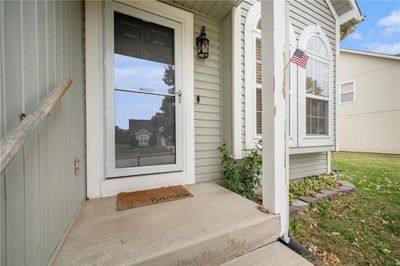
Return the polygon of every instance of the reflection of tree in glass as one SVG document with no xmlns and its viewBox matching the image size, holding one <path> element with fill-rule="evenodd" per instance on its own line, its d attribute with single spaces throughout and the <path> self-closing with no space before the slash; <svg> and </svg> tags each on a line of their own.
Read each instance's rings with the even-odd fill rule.
<svg viewBox="0 0 400 266">
<path fill-rule="evenodd" d="M 153 116 L 151 120 L 153 121 L 160 130 L 162 135 L 166 138 L 169 138 L 174 144 L 175 140 L 175 109 L 174 111 L 175 103 L 175 97 L 169 96 L 165 96 L 162 102 L 160 109 L 161 113 L 158 113 Z M 173 65 L 169 65 L 165 67 L 163 81 L 169 87 L 168 92 L 170 94 L 174 94 L 175 90 L 175 70 Z"/>
<path fill-rule="evenodd" d="M 128 132 L 126 130 L 122 129 L 117 126 L 115 126 L 115 142 L 118 144 L 128 144 L 130 142 L 130 138 Z"/>
<path fill-rule="evenodd" d="M 315 80 L 311 77 L 307 76 L 306 79 L 306 92 L 315 95 L 322 95 L 322 90 L 321 86 L 318 82 L 318 80 Z"/>
</svg>

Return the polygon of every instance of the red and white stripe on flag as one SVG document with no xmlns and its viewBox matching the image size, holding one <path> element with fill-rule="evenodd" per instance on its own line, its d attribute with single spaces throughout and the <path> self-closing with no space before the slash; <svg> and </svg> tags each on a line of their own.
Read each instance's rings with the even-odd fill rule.
<svg viewBox="0 0 400 266">
<path fill-rule="evenodd" d="M 292 62 L 298 65 L 303 68 L 306 68 L 308 60 L 309 57 L 303 51 L 297 48 L 293 55 L 291 59 L 290 58 L 290 62 Z"/>
</svg>

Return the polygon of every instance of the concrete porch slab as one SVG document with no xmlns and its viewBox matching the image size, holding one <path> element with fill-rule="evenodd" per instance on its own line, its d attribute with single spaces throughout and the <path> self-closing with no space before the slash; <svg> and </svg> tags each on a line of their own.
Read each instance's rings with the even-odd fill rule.
<svg viewBox="0 0 400 266">
<path fill-rule="evenodd" d="M 313 264 L 308 261 L 304 258 L 286 246 L 279 242 L 274 242 L 235 259 L 223 264 L 223 266 L 274 266 L 278 265 L 283 266 L 312 266 Z"/>
<path fill-rule="evenodd" d="M 256 204 L 213 183 L 202 183 L 188 186 L 187 187 L 195 197 L 118 212 L 116 212 L 116 198 L 112 197 L 90 200 L 85 203 L 55 261 L 55 265 L 217 265 L 249 252 L 274 241 L 279 237 L 280 223 L 279 216 L 264 213 L 256 209 Z"/>
</svg>

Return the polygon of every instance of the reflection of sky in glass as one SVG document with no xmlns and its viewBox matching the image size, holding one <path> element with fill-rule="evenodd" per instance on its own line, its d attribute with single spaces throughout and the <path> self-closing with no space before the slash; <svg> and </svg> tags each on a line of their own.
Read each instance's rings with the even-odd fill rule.
<svg viewBox="0 0 400 266">
<path fill-rule="evenodd" d="M 115 54 L 114 57 L 114 78 L 115 88 L 124 89 L 142 90 L 168 93 L 168 87 L 163 81 L 164 70 L 167 64 Z M 129 119 L 150 119 L 154 114 L 158 112 L 164 97 L 147 95 L 136 93 L 125 93 L 115 91 L 115 125 L 123 129 L 129 129 Z"/>
<path fill-rule="evenodd" d="M 138 119 L 149 120 L 158 112 L 160 112 L 160 109 L 164 96 L 152 95 L 146 94 L 125 92 L 115 91 L 115 124 L 120 128 L 125 129 L 129 129 L 129 119 Z"/>
</svg>

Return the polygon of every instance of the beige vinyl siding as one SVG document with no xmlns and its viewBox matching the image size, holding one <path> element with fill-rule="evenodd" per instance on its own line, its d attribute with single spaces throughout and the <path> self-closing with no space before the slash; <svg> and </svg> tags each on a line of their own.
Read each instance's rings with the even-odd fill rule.
<svg viewBox="0 0 400 266">
<path fill-rule="evenodd" d="M 23 148 L 1 176 L 2 199 L 1 210 L 2 221 L 1 242 L 1 265 L 47 265 L 51 257 L 77 211 L 85 199 L 84 107 L 84 95 L 82 47 L 82 36 L 83 18 L 81 2 L 55 1 L 1 1 L 0 5 L 1 19 L 1 63 L 2 67 L 1 78 L 1 136 L 5 135 L 17 126 L 20 113 L 30 113 L 60 82 L 69 77 L 73 79 L 74 83 L 62 100 L 33 133 Z M 78 176 L 74 175 L 74 158 L 81 159 L 81 170 Z"/>
<path fill-rule="evenodd" d="M 400 153 L 400 78 L 400 59 L 391 59 L 374 56 L 356 54 L 342 51 L 340 61 L 340 83 L 351 81 L 355 82 L 354 103 L 341 104 L 340 120 L 341 124 L 340 131 L 340 150 L 347 151 L 390 153 Z"/>
<path fill-rule="evenodd" d="M 329 7 L 325 0 L 306 1 L 292 0 L 289 3 L 289 18 L 295 32 L 296 37 L 298 40 L 301 33 L 305 27 L 316 24 L 320 25 L 328 39 L 332 49 L 330 50 L 333 60 L 333 95 L 336 95 L 336 34 L 335 19 L 329 8 Z M 334 142 L 336 142 L 336 110 L 337 106 L 336 101 L 336 96 L 330 102 L 333 106 L 333 134 Z"/>
<path fill-rule="evenodd" d="M 205 25 L 207 37 L 210 41 L 210 51 L 209 58 L 205 59 L 198 59 L 196 50 L 194 50 L 194 90 L 195 98 L 200 95 L 200 103 L 194 103 L 195 117 L 195 174 L 196 182 L 198 182 L 222 179 L 222 170 L 220 156 L 217 149 L 221 144 L 221 130 L 222 126 L 221 115 L 221 107 L 222 103 L 221 96 L 221 87 L 220 60 L 221 56 L 220 41 L 220 23 L 207 17 L 195 14 L 194 17 L 194 38 L 198 37 L 201 27 Z"/>
<path fill-rule="evenodd" d="M 334 95 L 336 90 L 335 85 L 336 76 L 335 59 L 336 42 L 335 31 L 335 20 L 327 4 L 324 0 L 319 0 L 315 1 L 289 1 L 289 18 L 290 22 L 293 26 L 297 39 L 299 39 L 300 34 L 307 25 L 319 24 L 322 28 L 327 36 L 331 45 L 334 65 L 334 79 L 333 77 Z M 289 162 L 290 168 L 289 173 L 290 179 L 302 178 L 307 176 L 323 174 L 328 171 L 327 152 L 323 152 L 321 153 L 295 154 L 289 156 Z M 242 46 L 241 54 L 242 56 L 242 85 L 241 114 L 242 136 L 242 145 L 243 155 L 249 150 L 245 146 L 245 58 L 244 60 L 245 53 L 244 49 L 245 45 L 244 33 L 245 29 L 245 24 L 248 12 L 252 6 L 256 1 L 247 0 L 242 2 L 241 6 L 242 12 L 241 22 Z M 332 103 L 334 107 L 334 115 L 333 119 L 335 120 L 336 105 L 335 98 Z"/>
<path fill-rule="evenodd" d="M 289 176 L 290 180 L 302 178 L 310 176 L 323 174 L 327 173 L 328 169 L 327 159 L 328 159 L 326 151 L 322 153 L 317 153 L 297 154 L 293 154 L 289 156 Z"/>
<path fill-rule="evenodd" d="M 333 95 L 336 95 L 336 34 L 335 19 L 329 8 L 329 7 L 325 0 L 307 1 L 291 0 L 289 3 L 289 20 L 295 32 L 296 38 L 299 39 L 300 35 L 305 27 L 312 25 L 319 24 L 326 35 L 332 48 L 331 53 L 333 57 Z M 297 154 L 290 155 L 290 175 L 290 179 L 300 178 L 312 175 L 324 174 L 328 172 L 328 157 L 326 152 L 323 153 Z M 334 140 L 336 141 L 336 97 L 329 102 L 333 105 L 333 129 Z"/>
</svg>

